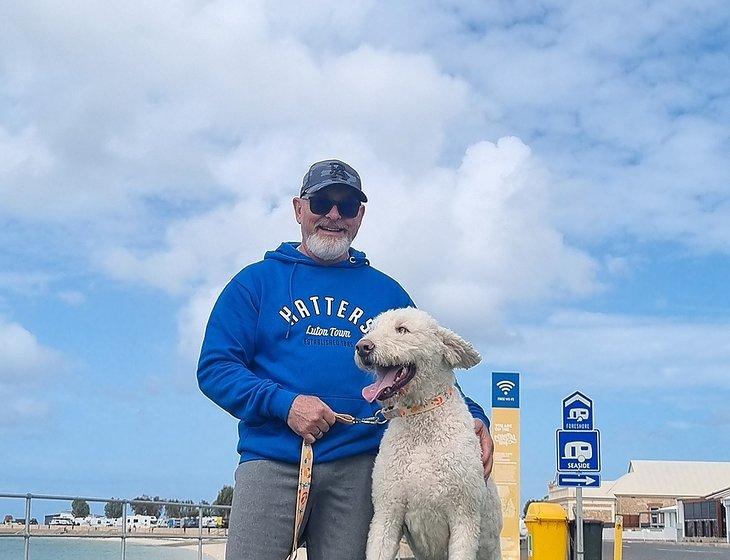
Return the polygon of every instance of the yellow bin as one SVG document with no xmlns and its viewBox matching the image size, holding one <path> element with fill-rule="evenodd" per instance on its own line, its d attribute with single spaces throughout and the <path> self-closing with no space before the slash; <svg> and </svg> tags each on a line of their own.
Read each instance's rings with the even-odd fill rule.
<svg viewBox="0 0 730 560">
<path fill-rule="evenodd" d="M 559 504 L 540 502 L 534 502 L 529 505 L 525 521 L 528 531 L 527 543 L 528 547 L 528 559 L 533 560 L 566 560 L 568 553 L 568 525 L 566 512 Z"/>
</svg>

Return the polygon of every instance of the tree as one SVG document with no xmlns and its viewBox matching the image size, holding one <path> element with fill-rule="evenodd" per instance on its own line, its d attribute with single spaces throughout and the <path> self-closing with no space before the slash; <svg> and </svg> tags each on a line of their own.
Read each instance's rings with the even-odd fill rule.
<svg viewBox="0 0 730 560">
<path fill-rule="evenodd" d="M 76 518 L 84 518 L 90 515 L 90 508 L 87 502 L 83 500 L 79 499 L 72 500 L 71 510 L 72 508 L 72 515 Z"/>
<path fill-rule="evenodd" d="M 531 498 L 526 501 L 523 510 L 523 518 L 526 517 L 528 508 L 530 504 L 535 502 L 546 501 L 548 497 L 549 496 L 545 496 L 542 500 Z"/>
<path fill-rule="evenodd" d="M 120 501 L 110 501 L 105 504 L 104 510 L 106 518 L 121 518 L 123 513 L 123 503 Z"/>
<path fill-rule="evenodd" d="M 173 502 L 172 504 L 170 503 L 166 504 L 165 507 L 166 516 L 169 518 L 181 518 L 181 511 L 182 507 L 179 500 L 171 499 L 167 502 Z"/>
<path fill-rule="evenodd" d="M 138 515 L 145 515 L 157 517 L 161 515 L 163 507 L 161 504 L 153 504 L 132 502 L 131 505 L 133 512 Z M 161 499 L 158 495 L 153 498 L 145 494 L 134 499 L 136 500 L 149 501 L 160 501 Z"/>
<path fill-rule="evenodd" d="M 536 500 L 535 498 L 531 498 L 525 502 L 525 506 L 522 510 L 522 517 L 527 517 L 527 508 L 531 506 L 529 505 L 534 502 L 538 502 L 541 500 Z"/>
<path fill-rule="evenodd" d="M 191 500 L 186 500 L 182 502 L 181 511 L 181 517 L 187 518 L 188 517 L 197 517 L 198 513 L 198 508 L 191 504 L 195 503 Z"/>
<path fill-rule="evenodd" d="M 232 504 L 233 494 L 233 486 L 224 485 L 219 492 L 217 497 L 213 504 L 214 505 L 225 505 L 229 506 Z M 226 508 L 216 508 L 216 514 L 223 517 L 227 520 L 229 516 L 230 510 Z"/>
</svg>

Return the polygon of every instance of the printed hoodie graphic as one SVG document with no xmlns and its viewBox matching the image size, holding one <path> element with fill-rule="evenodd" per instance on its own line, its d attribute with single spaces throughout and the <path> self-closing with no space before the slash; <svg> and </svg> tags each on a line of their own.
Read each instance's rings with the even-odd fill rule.
<svg viewBox="0 0 730 560">
<path fill-rule="evenodd" d="M 385 310 L 415 305 L 397 281 L 369 266 L 364 253 L 351 249 L 349 259 L 330 266 L 320 265 L 296 249 L 299 243 L 283 243 L 277 250 L 266 252 L 264 260 L 246 267 L 231 280 L 219 297 L 209 319 L 198 367 L 198 383 L 204 394 L 239 420 L 239 451 L 242 461 L 266 458 L 298 464 L 302 439 L 285 424 L 292 403 L 298 394 L 316 395 L 335 411 L 360 417 L 372 415 L 379 407 L 364 400 L 361 389 L 372 382 L 371 376 L 357 368 L 353 360 L 354 346 L 367 331 L 373 318 Z M 336 423 L 315 446 L 315 461 L 322 462 L 377 451 L 384 428 L 367 425 L 346 426 Z M 483 411 L 468 399 L 470 409 L 486 422 Z"/>
</svg>

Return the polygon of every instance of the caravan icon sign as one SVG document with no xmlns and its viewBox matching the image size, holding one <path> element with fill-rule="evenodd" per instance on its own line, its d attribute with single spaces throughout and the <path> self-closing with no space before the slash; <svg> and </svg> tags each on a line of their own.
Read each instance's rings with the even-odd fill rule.
<svg viewBox="0 0 730 560">
<path fill-rule="evenodd" d="M 565 446 L 563 459 L 572 459 L 584 463 L 593 458 L 593 447 L 591 443 L 580 441 L 570 441 Z"/>
<path fill-rule="evenodd" d="M 584 430 L 588 431 L 593 430 L 594 420 L 593 402 L 590 398 L 578 391 L 563 399 L 563 430 Z"/>
<path fill-rule="evenodd" d="M 557 444 L 557 472 L 600 472 L 600 434 L 598 430 L 558 430 L 556 434 Z"/>
</svg>

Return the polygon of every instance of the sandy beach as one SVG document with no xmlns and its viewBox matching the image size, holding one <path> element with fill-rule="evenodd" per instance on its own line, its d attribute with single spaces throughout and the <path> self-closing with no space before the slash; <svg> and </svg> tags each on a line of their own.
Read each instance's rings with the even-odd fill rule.
<svg viewBox="0 0 730 560">
<path fill-rule="evenodd" d="M 219 541 L 209 542 L 203 541 L 203 557 L 208 560 L 225 560 L 225 541 Z M 156 546 L 177 547 L 195 552 L 199 549 L 197 543 L 192 543 L 177 541 L 173 541 L 163 540 L 151 542 L 147 542 L 143 539 L 130 539 L 130 542 L 146 546 Z M 297 554 L 297 560 L 307 560 L 307 553 L 305 548 L 300 548 Z"/>
<path fill-rule="evenodd" d="M 198 545 L 197 541 L 184 540 L 154 539 L 139 539 L 131 538 L 127 541 L 136 545 L 145 546 L 155 546 L 177 548 L 197 553 L 198 549 Z M 209 560 L 224 560 L 225 556 L 225 541 L 209 541 L 203 540 L 203 558 Z"/>
<path fill-rule="evenodd" d="M 156 528 L 138 530 L 132 533 L 128 533 L 127 542 L 139 546 L 162 547 L 176 548 L 197 553 L 198 549 L 197 529 L 189 529 L 185 531 L 180 529 Z M 79 526 L 72 527 L 36 525 L 30 527 L 33 536 L 57 536 L 62 534 L 67 538 L 90 539 L 94 538 L 113 539 L 121 539 L 121 533 L 119 528 L 109 527 L 100 527 L 96 528 Z M 223 529 L 205 529 L 203 535 L 203 557 L 207 560 L 225 560 L 226 541 L 221 538 L 213 540 L 208 537 L 225 537 L 228 533 Z M 24 526 L 16 524 L 0 525 L 0 533 L 23 535 Z M 402 542 L 399 558 L 412 558 L 412 554 L 406 544 Z M 301 548 L 296 556 L 298 560 L 307 560 L 306 549 Z"/>
</svg>

